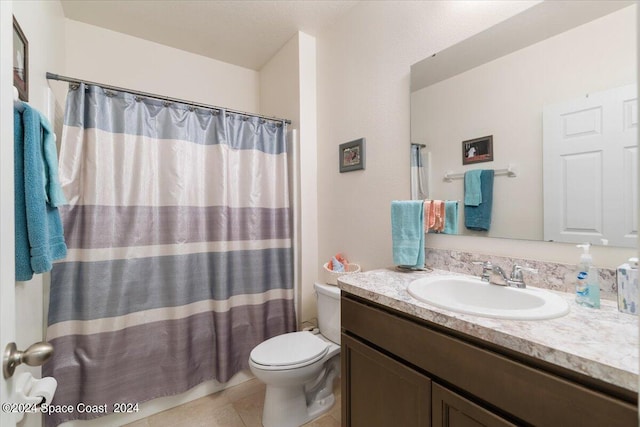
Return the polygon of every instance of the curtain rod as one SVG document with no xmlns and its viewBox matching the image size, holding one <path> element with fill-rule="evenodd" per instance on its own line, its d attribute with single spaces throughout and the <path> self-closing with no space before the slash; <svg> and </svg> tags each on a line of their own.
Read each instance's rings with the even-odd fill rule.
<svg viewBox="0 0 640 427">
<path fill-rule="evenodd" d="M 225 108 L 211 105 L 164 96 L 120 87 L 103 84 L 75 78 L 68 77 L 49 72 L 46 72 L 46 78 L 49 80 L 54 80 L 72 83 L 81 83 L 98 86 L 105 89 L 127 92 L 136 95 L 160 100 L 167 101 L 189 105 L 203 108 L 221 110 L 232 113 L 245 116 L 256 117 L 272 121 L 283 122 L 287 124 L 291 124 L 291 120 L 272 117 L 251 113 Z"/>
</svg>

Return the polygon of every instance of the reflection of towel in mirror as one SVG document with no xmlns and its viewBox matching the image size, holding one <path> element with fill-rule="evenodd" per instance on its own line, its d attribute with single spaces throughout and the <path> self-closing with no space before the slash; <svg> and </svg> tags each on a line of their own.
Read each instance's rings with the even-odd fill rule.
<svg viewBox="0 0 640 427">
<path fill-rule="evenodd" d="M 443 233 L 448 234 L 458 234 L 458 201 L 450 201 L 448 200 L 444 202 L 445 210 L 445 217 Z"/>
<path fill-rule="evenodd" d="M 465 172 L 464 177 L 464 202 L 465 206 L 477 206 L 481 203 L 483 199 L 482 195 L 481 182 L 481 174 L 482 170 L 473 170 Z"/>
<path fill-rule="evenodd" d="M 465 224 L 466 228 L 473 230 L 488 231 L 491 223 L 492 209 L 493 182 L 494 180 L 494 170 L 481 170 L 480 181 L 482 200 L 480 204 L 476 206 L 467 205 L 465 200 L 464 215 L 465 213 Z"/>
<path fill-rule="evenodd" d="M 416 268 L 423 268 L 425 260 L 424 239 L 424 205 L 422 200 L 414 200 L 410 201 L 392 201 L 391 208 L 392 235 L 393 253 L 394 264 Z"/>
</svg>

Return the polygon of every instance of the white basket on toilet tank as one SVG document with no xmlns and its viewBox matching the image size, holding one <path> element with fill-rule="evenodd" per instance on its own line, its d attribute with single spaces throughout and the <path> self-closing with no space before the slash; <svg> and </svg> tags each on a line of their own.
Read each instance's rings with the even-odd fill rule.
<svg viewBox="0 0 640 427">
<path fill-rule="evenodd" d="M 346 264 L 344 272 L 337 272 L 333 271 L 328 268 L 328 263 L 326 263 L 322 266 L 324 267 L 326 283 L 332 285 L 337 285 L 337 279 L 342 276 L 348 274 L 352 274 L 357 273 L 361 271 L 360 265 L 354 263 Z"/>
</svg>

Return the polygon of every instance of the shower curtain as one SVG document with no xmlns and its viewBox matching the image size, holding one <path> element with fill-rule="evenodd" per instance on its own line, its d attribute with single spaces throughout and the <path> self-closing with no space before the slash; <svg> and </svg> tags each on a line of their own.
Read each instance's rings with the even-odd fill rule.
<svg viewBox="0 0 640 427">
<path fill-rule="evenodd" d="M 411 146 L 411 200 L 421 200 L 428 199 L 428 183 L 426 177 L 424 160 L 422 150 L 423 146 L 421 145 L 412 143 Z"/>
<path fill-rule="evenodd" d="M 114 412 L 114 404 L 139 402 L 183 392 L 210 378 L 224 382 L 247 366 L 252 347 L 270 337 L 295 330 L 291 222 L 287 175 L 286 130 L 285 123 L 143 98 L 129 93 L 108 91 L 95 85 L 71 85 L 67 100 L 60 158 L 61 183 L 69 203 L 61 212 L 69 256 L 52 270 L 47 338 L 55 348 L 54 356 L 43 366 L 43 375 L 56 377 L 58 384 L 54 405 L 104 405 L 107 413 Z M 44 417 L 49 427 L 68 420 L 93 418 L 105 414 L 71 412 Z"/>
</svg>

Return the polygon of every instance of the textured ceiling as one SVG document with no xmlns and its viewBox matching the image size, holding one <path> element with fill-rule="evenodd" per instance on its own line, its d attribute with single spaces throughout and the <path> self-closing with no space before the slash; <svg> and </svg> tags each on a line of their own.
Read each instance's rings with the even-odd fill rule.
<svg viewBox="0 0 640 427">
<path fill-rule="evenodd" d="M 265 1 L 243 0 L 227 1 L 129 0 L 95 1 L 63 0 L 62 5 L 67 18 L 119 32 L 248 68 L 258 70 L 298 31 L 314 35 L 323 27 L 351 9 L 358 1 L 332 1 L 298 0 Z"/>
</svg>

